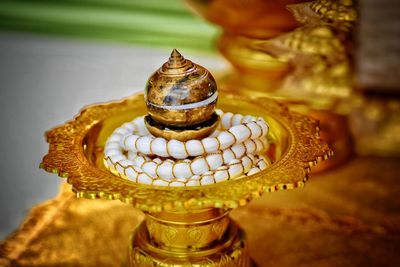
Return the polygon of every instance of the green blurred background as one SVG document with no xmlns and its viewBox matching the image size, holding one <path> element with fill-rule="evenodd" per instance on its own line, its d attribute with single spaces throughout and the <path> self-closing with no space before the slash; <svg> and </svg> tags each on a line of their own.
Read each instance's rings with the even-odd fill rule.
<svg viewBox="0 0 400 267">
<path fill-rule="evenodd" d="M 183 0 L 1 0 L 0 5 L 0 29 L 4 31 L 10 31 L 31 32 L 43 34 L 115 42 L 158 47 L 180 47 L 188 50 L 211 53 L 215 51 L 213 40 L 217 33 L 217 29 L 194 15 Z"/>
</svg>

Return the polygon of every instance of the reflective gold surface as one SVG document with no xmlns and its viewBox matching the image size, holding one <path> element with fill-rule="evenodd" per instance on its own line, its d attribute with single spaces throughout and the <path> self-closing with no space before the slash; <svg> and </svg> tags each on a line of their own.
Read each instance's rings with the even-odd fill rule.
<svg viewBox="0 0 400 267">
<path fill-rule="evenodd" d="M 130 253 L 130 265 L 147 267 L 158 266 L 219 266 L 223 267 L 236 266 L 250 267 L 250 260 L 247 246 L 243 231 L 229 218 L 228 211 L 213 209 L 207 209 L 203 210 L 197 210 L 180 213 L 166 213 L 148 214 L 145 221 L 138 228 L 135 233 Z"/>
<path fill-rule="evenodd" d="M 230 95 L 224 95 L 220 98 L 219 107 L 226 112 L 231 111 L 263 117 L 268 121 L 270 128 L 268 135 L 270 148 L 266 153 L 273 162 L 272 166 L 253 175 L 235 180 L 217 184 L 190 188 L 172 187 L 162 187 L 140 184 L 115 176 L 106 170 L 103 164 L 103 149 L 105 141 L 113 130 L 122 123 L 146 112 L 141 93 L 121 101 L 92 106 L 85 109 L 74 120 L 45 133 L 50 146 L 49 152 L 43 159 L 41 167 L 47 171 L 66 177 L 79 198 L 118 199 L 148 213 L 146 221 L 136 229 L 130 248 L 129 266 L 184 266 L 188 264 L 195 266 L 228 266 L 249 267 L 250 261 L 242 232 L 227 216 L 227 210 L 246 205 L 251 199 L 259 197 L 263 192 L 290 189 L 304 186 L 309 169 L 318 162 L 329 157 L 332 153 L 327 144 L 321 140 L 317 121 L 290 111 L 285 106 L 266 98 L 247 98 Z"/>
</svg>

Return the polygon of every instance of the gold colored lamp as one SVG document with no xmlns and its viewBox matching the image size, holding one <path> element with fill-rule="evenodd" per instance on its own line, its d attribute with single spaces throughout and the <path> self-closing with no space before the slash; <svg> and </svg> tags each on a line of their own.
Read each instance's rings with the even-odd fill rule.
<svg viewBox="0 0 400 267">
<path fill-rule="evenodd" d="M 225 93 L 218 96 L 218 107 L 224 111 L 263 117 L 269 123 L 268 141 L 270 145 L 264 155 L 271 159 L 272 164 L 267 168 L 255 174 L 228 181 L 207 185 L 184 187 L 160 186 L 142 184 L 125 179 L 110 172 L 104 164 L 104 147 L 110 134 L 119 126 L 135 117 L 149 114 L 146 121 L 149 132 L 152 127 L 162 132 L 166 128 L 171 131 L 166 134 L 165 138 L 201 138 L 195 135 L 200 131 L 200 136 L 206 135 L 203 130 L 210 132 L 217 120 L 214 115 L 214 107 L 217 101 L 210 101 L 201 112 L 181 114 L 170 112 L 164 113 L 157 109 L 161 100 L 178 80 L 183 80 L 167 69 L 181 60 L 180 69 L 194 71 L 190 79 L 184 79 L 183 82 L 200 86 L 200 93 L 186 94 L 185 98 L 177 98 L 185 104 L 210 97 L 217 92 L 215 83 L 210 73 L 191 62 L 184 61 L 178 53 L 174 50 L 169 61 L 160 71 L 164 72 L 161 78 L 157 73 L 149 80 L 145 100 L 143 94 L 138 94 L 119 101 L 95 105 L 84 108 L 76 118 L 47 132 L 46 137 L 49 144 L 49 152 L 43 159 L 41 167 L 45 170 L 66 178 L 78 198 L 118 200 L 141 210 L 146 214 L 145 219 L 133 233 L 130 245 L 128 262 L 129 266 L 238 266 L 243 267 L 252 266 L 244 232 L 229 217 L 229 210 L 245 205 L 254 198 L 260 197 L 262 193 L 295 188 L 304 186 L 310 168 L 320 161 L 329 157 L 332 153 L 327 144 L 322 141 L 319 135 L 318 122 L 312 118 L 289 111 L 285 106 L 266 98 L 257 98 L 238 96 Z M 204 85 L 208 88 L 204 93 Z"/>
</svg>

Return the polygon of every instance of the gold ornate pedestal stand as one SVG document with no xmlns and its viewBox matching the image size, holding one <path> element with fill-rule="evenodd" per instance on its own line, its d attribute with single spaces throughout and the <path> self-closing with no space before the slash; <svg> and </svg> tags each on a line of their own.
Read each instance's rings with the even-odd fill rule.
<svg viewBox="0 0 400 267">
<path fill-rule="evenodd" d="M 183 212 L 165 212 L 152 214 L 148 213 L 145 220 L 138 228 L 133 239 L 132 247 L 130 250 L 130 262 L 132 266 L 249 266 L 250 259 L 248 254 L 243 231 L 228 217 L 228 211 L 222 209 L 213 208 L 209 209 L 202 209 Z"/>
<path fill-rule="evenodd" d="M 229 210 L 246 204 L 252 199 L 258 197 L 265 192 L 303 187 L 310 167 L 331 155 L 331 149 L 320 139 L 318 125 L 316 121 L 308 117 L 291 112 L 284 106 L 265 98 L 241 97 L 221 94 L 217 106 L 223 110 L 264 117 L 270 125 L 268 137 L 271 147 L 266 153 L 273 163 L 270 167 L 253 175 L 239 179 L 205 186 L 185 187 L 163 187 L 140 184 L 115 176 L 105 168 L 103 161 L 103 149 L 107 138 L 115 128 L 137 116 L 146 114 L 146 109 L 142 95 L 137 95 L 118 102 L 114 102 L 86 107 L 74 120 L 48 131 L 46 136 L 50 146 L 48 154 L 44 157 L 41 168 L 67 178 L 77 196 L 81 198 L 120 200 L 145 212 L 146 218 L 134 233 L 129 250 L 129 266 L 250 266 L 250 260 L 243 232 L 228 216 Z"/>
</svg>

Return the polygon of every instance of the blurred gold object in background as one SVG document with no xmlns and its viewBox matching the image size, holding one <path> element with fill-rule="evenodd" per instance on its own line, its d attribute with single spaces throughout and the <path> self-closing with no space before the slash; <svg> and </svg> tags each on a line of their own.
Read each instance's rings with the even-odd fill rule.
<svg viewBox="0 0 400 267">
<path fill-rule="evenodd" d="M 336 156 L 331 160 L 320 165 L 318 169 L 326 169 L 337 165 L 349 158 L 352 152 L 350 133 L 347 125 L 346 112 L 341 103 L 349 99 L 352 93 L 354 72 L 352 63 L 353 31 L 357 17 L 352 0 L 335 1 L 327 0 L 306 2 L 302 1 L 264 1 L 260 0 L 248 1 L 204 1 L 188 0 L 189 4 L 205 18 L 223 27 L 224 31 L 217 41 L 218 49 L 234 68 L 227 76 L 221 78 L 220 90 L 234 91 L 239 94 L 250 96 L 266 96 L 287 102 L 292 109 L 315 117 L 321 121 L 322 134 L 334 151 Z"/>
<path fill-rule="evenodd" d="M 212 1 L 186 0 L 197 13 L 224 29 L 217 42 L 218 49 L 233 67 L 231 72 L 222 77 L 216 77 L 222 82 L 220 86 L 221 90 L 235 91 L 239 94 L 257 96 L 267 96 L 287 102 L 293 109 L 318 118 L 321 122 L 322 134 L 329 142 L 335 153 L 335 158 L 320 165 L 318 169 L 328 169 L 348 160 L 353 152 L 353 147 L 360 154 L 400 155 L 400 145 L 397 138 L 399 134 L 399 123 L 395 118 L 399 116 L 399 111 L 393 107 L 399 105 L 400 69 L 396 63 L 399 57 L 397 48 L 400 42 L 398 27 L 393 27 L 398 21 L 396 1 L 386 0 L 380 4 L 370 0 L 357 2 L 350 0 L 280 1 L 230 1 L 216 0 Z M 378 118 L 372 114 L 390 114 L 386 117 Z M 376 94 L 371 97 L 366 91 Z M 355 58 L 358 66 L 355 72 Z M 352 127 L 347 126 L 350 120 Z M 361 17 L 356 12 L 362 12 Z"/>
</svg>

